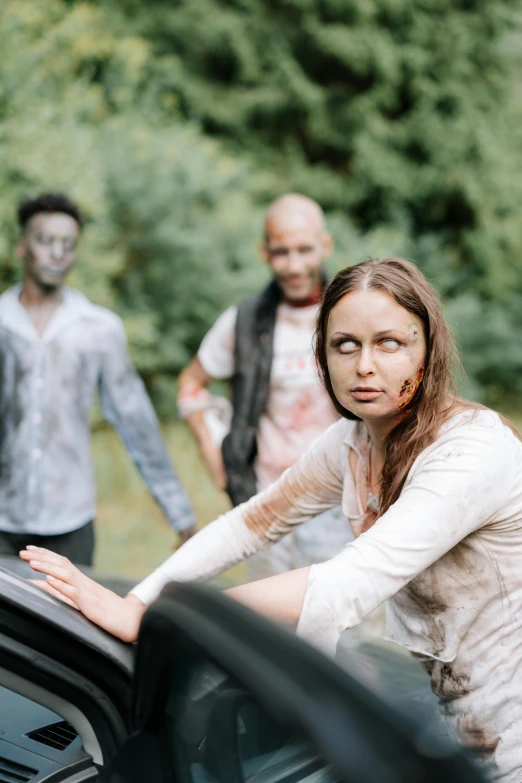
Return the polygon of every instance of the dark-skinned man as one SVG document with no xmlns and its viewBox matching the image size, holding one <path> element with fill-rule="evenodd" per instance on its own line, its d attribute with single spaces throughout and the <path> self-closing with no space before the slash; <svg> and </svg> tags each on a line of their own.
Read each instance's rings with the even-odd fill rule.
<svg viewBox="0 0 522 783">
<path fill-rule="evenodd" d="M 153 496 L 178 534 L 181 543 L 195 532 L 193 514 L 187 497 L 174 472 L 160 434 L 157 419 L 141 379 L 129 362 L 122 320 L 112 312 L 92 303 L 78 291 L 63 285 L 73 265 L 83 222 L 79 207 L 62 193 L 47 193 L 19 205 L 18 214 L 21 232 L 15 251 L 23 263 L 23 282 L 0 296 L 0 554 L 16 554 L 28 544 L 37 544 L 62 554 L 78 564 L 91 565 L 94 547 L 95 487 L 90 451 L 90 410 L 97 389 L 105 418 L 115 427 Z"/>
</svg>

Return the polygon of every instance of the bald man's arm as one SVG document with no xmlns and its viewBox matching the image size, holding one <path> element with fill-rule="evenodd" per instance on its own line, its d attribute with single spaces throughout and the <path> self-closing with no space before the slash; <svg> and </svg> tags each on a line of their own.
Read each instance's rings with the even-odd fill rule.
<svg viewBox="0 0 522 783">
<path fill-rule="evenodd" d="M 185 414 L 184 418 L 189 428 L 197 441 L 200 457 L 206 465 L 215 486 L 222 491 L 226 489 L 226 475 L 221 448 L 214 443 L 207 428 L 204 410 L 199 410 Z M 205 371 L 198 357 L 195 357 L 192 361 L 181 373 L 178 380 L 178 403 L 180 410 L 192 400 L 196 400 L 206 394 L 207 385 L 215 379 Z"/>
</svg>

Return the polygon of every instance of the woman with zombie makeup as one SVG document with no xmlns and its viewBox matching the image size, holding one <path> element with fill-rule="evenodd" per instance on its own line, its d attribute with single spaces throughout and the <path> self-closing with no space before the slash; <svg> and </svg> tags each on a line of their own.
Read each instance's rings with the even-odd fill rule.
<svg viewBox="0 0 522 783">
<path fill-rule="evenodd" d="M 87 578 L 64 558 L 34 547 L 20 554 L 35 570 L 48 574 L 45 588 L 77 606 L 90 619 L 125 640 L 135 640 L 143 611 L 167 582 L 207 579 L 268 546 L 302 522 L 340 503 L 357 537 L 330 561 L 230 589 L 228 594 L 273 619 L 296 625 L 298 634 L 333 655 L 339 636 L 386 600 L 387 637 L 409 650 L 427 671 L 443 713 L 463 745 L 474 747 L 489 766 L 494 780 L 519 781 L 522 762 L 522 646 L 522 442 L 513 427 L 497 413 L 458 398 L 452 390 L 450 369 L 454 356 L 453 341 L 434 292 L 417 268 L 399 257 L 382 261 L 370 260 L 341 271 L 327 289 L 318 318 L 316 352 L 325 385 L 341 417 L 275 484 L 202 530 L 122 600 Z"/>
</svg>

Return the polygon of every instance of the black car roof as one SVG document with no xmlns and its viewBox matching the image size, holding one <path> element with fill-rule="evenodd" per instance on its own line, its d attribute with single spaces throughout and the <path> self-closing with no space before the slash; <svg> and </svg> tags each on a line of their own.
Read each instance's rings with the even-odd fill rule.
<svg viewBox="0 0 522 783">
<path fill-rule="evenodd" d="M 134 646 L 122 642 L 99 628 L 84 617 L 80 612 L 60 601 L 26 580 L 5 569 L 0 567 L 0 600 L 20 610 L 20 613 L 32 615 L 53 627 L 65 631 L 72 637 L 82 641 L 86 645 L 101 653 L 131 675 L 134 668 Z"/>
</svg>

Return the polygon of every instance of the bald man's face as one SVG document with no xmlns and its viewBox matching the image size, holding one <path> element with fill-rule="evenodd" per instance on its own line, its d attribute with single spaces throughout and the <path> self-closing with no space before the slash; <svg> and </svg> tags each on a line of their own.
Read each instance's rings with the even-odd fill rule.
<svg viewBox="0 0 522 783">
<path fill-rule="evenodd" d="M 321 282 L 321 264 L 331 253 L 332 243 L 330 235 L 325 232 L 322 224 L 315 220 L 311 220 L 305 215 L 298 214 L 294 217 L 286 215 L 270 217 L 265 224 L 266 239 L 261 248 L 262 256 L 272 269 L 277 283 L 285 299 L 290 302 L 304 301 L 310 298 Z"/>
</svg>

